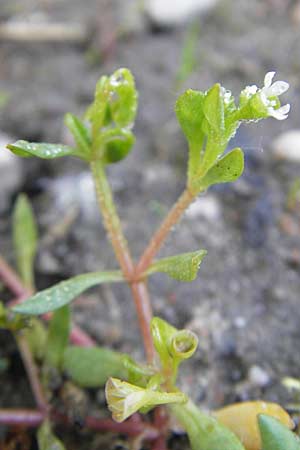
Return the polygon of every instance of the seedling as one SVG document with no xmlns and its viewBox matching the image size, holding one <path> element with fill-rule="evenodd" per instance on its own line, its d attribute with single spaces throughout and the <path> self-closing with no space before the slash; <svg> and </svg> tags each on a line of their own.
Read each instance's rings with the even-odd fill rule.
<svg viewBox="0 0 300 450">
<path fill-rule="evenodd" d="M 37 246 L 37 230 L 31 208 L 25 196 L 18 197 L 14 215 L 14 239 L 19 273 L 23 281 L 23 286 L 4 261 L 0 261 L 0 271 L 4 280 L 20 298 L 11 309 L 1 307 L 0 324 L 14 332 L 30 380 L 38 408 L 32 411 L 12 410 L 0 410 L 0 422 L 8 424 L 17 423 L 29 426 L 39 426 L 37 437 L 39 450 L 63 449 L 65 445 L 53 434 L 52 427 L 58 422 L 79 421 L 87 427 L 124 433 L 136 437 L 132 448 L 141 448 L 144 441 L 149 442 L 153 450 L 165 450 L 169 430 L 168 417 L 173 415 L 187 432 L 192 450 L 259 450 L 262 444 L 264 450 L 300 449 L 299 442 L 289 430 L 292 425 L 288 414 L 278 405 L 258 401 L 230 406 L 213 414 L 203 413 L 177 386 L 177 375 L 182 363 L 193 356 L 198 344 L 197 336 L 189 330 L 179 330 L 160 318 L 153 317 L 147 282 L 148 277 L 161 272 L 176 280 L 190 282 L 195 279 L 206 252 L 202 249 L 161 259 L 154 259 L 171 230 L 191 203 L 213 185 L 235 181 L 242 175 L 244 167 L 243 151 L 239 148 L 226 152 L 229 142 L 242 122 L 254 122 L 272 116 L 279 120 L 286 119 L 290 105 L 280 106 L 279 96 L 288 89 L 288 84 L 282 81 L 272 82 L 275 72 L 269 72 L 265 78 L 264 87 L 248 86 L 241 93 L 237 103 L 231 92 L 216 84 L 205 92 L 188 90 L 178 98 L 175 108 L 177 118 L 188 143 L 188 163 L 186 188 L 153 236 L 138 262 L 134 261 L 123 233 L 106 172 L 109 166 L 124 159 L 132 149 L 135 139 L 132 130 L 137 110 L 138 97 L 133 76 L 128 69 L 120 69 L 110 76 L 101 77 L 96 87 L 94 100 L 83 119 L 71 114 L 66 114 L 65 123 L 74 137 L 74 146 L 20 141 L 8 145 L 9 150 L 22 157 L 35 157 L 50 159 L 70 156 L 78 158 L 89 165 L 94 180 L 97 198 L 110 244 L 113 248 L 119 269 L 81 274 L 57 284 L 43 291 L 35 293 L 33 264 Z M 141 364 L 127 355 L 96 346 L 89 336 L 71 323 L 70 302 L 91 287 L 99 284 L 126 282 L 131 290 L 143 339 L 147 360 L 146 364 Z M 53 383 L 63 384 L 62 375 L 69 377 L 66 387 L 74 393 L 79 388 L 105 386 L 107 404 L 115 422 L 91 417 L 75 406 L 64 415 L 55 409 Z M 154 408 L 154 421 L 144 420 L 136 412 L 145 414 Z M 51 321 L 48 329 L 37 316 L 41 315 Z M 26 317 L 32 319 L 29 328 Z"/>
</svg>

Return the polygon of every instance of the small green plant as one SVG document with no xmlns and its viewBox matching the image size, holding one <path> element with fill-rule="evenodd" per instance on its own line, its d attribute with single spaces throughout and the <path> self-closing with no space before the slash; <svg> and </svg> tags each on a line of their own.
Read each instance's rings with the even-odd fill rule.
<svg viewBox="0 0 300 450">
<path fill-rule="evenodd" d="M 213 414 L 203 413 L 177 386 L 177 378 L 180 365 L 194 354 L 199 339 L 190 330 L 179 330 L 160 318 L 153 317 L 147 286 L 148 277 L 161 272 L 176 280 L 190 282 L 195 279 L 206 251 L 202 249 L 161 259 L 154 259 L 171 230 L 191 203 L 212 185 L 235 181 L 242 175 L 244 167 L 243 151 L 238 147 L 226 153 L 227 145 L 242 122 L 253 122 L 272 116 L 279 120 L 286 119 L 290 105 L 280 106 L 279 96 L 288 89 L 288 84 L 282 81 L 272 82 L 274 72 L 267 73 L 263 89 L 248 85 L 241 93 L 237 104 L 231 92 L 216 84 L 206 92 L 188 90 L 179 97 L 175 107 L 177 118 L 188 143 L 188 164 L 186 188 L 148 244 L 137 263 L 133 260 L 121 226 L 106 173 L 109 165 L 123 160 L 132 149 L 135 140 L 132 129 L 136 114 L 138 97 L 133 76 L 128 69 L 120 69 L 110 76 L 102 76 L 96 86 L 95 97 L 83 120 L 71 114 L 66 114 L 65 123 L 74 137 L 74 146 L 43 143 L 31 143 L 21 140 L 7 146 L 18 156 L 51 159 L 67 156 L 77 157 L 90 166 L 95 185 L 97 198 L 109 240 L 113 248 L 119 269 L 81 274 L 36 293 L 33 266 L 37 245 L 37 230 L 31 208 L 25 196 L 20 196 L 15 206 L 13 232 L 19 273 L 23 281 L 23 287 L 2 260 L 0 270 L 5 282 L 19 295 L 19 301 L 11 308 L 0 307 L 0 324 L 14 333 L 27 370 L 38 408 L 22 416 L 22 411 L 0 410 L 0 422 L 39 426 L 37 439 L 40 450 L 64 449 L 63 443 L 53 434 L 52 426 L 61 420 L 72 422 L 70 416 L 61 418 L 53 403 L 55 380 L 63 384 L 62 373 L 71 381 L 72 389 L 104 386 L 109 410 L 116 422 L 98 420 L 72 408 L 71 418 L 78 417 L 85 426 L 102 430 L 107 429 L 136 437 L 135 448 L 142 446 L 143 441 L 148 441 L 154 450 L 165 450 L 169 428 L 167 416 L 174 415 L 188 433 L 192 450 L 260 450 L 275 450 L 300 449 L 299 441 L 289 429 L 292 420 L 280 406 L 261 402 L 253 402 L 230 406 Z M 148 362 L 141 364 L 127 355 L 97 346 L 86 334 L 71 323 L 70 302 L 87 289 L 98 284 L 126 282 L 131 290 L 137 313 Z M 147 413 L 154 408 L 154 422 L 143 421 L 140 416 L 130 419 L 136 412 Z M 48 329 L 37 315 L 44 315 L 50 322 Z"/>
</svg>

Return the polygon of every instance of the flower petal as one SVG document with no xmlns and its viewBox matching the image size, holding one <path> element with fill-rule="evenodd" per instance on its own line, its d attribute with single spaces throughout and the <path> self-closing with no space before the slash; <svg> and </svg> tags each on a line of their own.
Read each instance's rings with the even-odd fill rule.
<svg viewBox="0 0 300 450">
<path fill-rule="evenodd" d="M 269 117 L 270 116 L 278 120 L 285 120 L 288 116 L 288 114 L 290 110 L 290 105 L 288 104 L 278 108 L 280 109 L 268 108 Z"/>
<path fill-rule="evenodd" d="M 265 76 L 264 81 L 264 87 L 269 88 L 271 86 L 273 78 L 274 78 L 276 72 L 274 71 L 270 71 L 272 72 L 268 72 Z"/>
<path fill-rule="evenodd" d="M 288 83 L 284 81 L 277 81 L 269 87 L 266 91 L 267 91 L 266 95 L 271 97 L 272 96 L 278 96 L 282 94 L 287 91 L 289 87 L 289 83 Z"/>
</svg>

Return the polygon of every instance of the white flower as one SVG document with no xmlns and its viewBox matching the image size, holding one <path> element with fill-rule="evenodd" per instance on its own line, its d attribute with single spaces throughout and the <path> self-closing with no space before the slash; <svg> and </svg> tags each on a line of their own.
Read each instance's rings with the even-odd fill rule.
<svg viewBox="0 0 300 450">
<path fill-rule="evenodd" d="M 288 83 L 284 81 L 277 81 L 272 84 L 275 72 L 268 72 L 264 79 L 264 87 L 259 91 L 261 100 L 266 107 L 269 115 L 279 120 L 283 120 L 287 118 L 290 110 L 290 104 L 287 104 L 276 109 L 277 102 L 275 97 L 279 96 L 287 91 L 289 87 Z"/>
</svg>

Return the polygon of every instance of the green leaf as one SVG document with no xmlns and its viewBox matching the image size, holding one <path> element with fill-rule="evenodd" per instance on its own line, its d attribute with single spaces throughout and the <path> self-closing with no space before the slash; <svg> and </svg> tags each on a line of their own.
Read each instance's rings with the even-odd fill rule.
<svg viewBox="0 0 300 450">
<path fill-rule="evenodd" d="M 153 263 L 149 268 L 146 273 L 148 275 L 154 273 L 161 272 L 165 273 L 174 279 L 180 281 L 189 282 L 195 280 L 202 260 L 207 253 L 207 250 L 199 250 L 195 252 L 191 252 L 183 254 L 170 257 L 164 258 Z"/>
<path fill-rule="evenodd" d="M 75 346 L 70 346 L 64 351 L 63 365 L 63 369 L 75 383 L 82 387 L 99 387 L 104 385 L 109 377 L 114 377 L 127 378 L 127 373 L 123 361 L 123 354 L 105 348 L 95 347 L 86 348 Z"/>
<path fill-rule="evenodd" d="M 114 163 L 119 161 L 125 158 L 131 150 L 135 142 L 135 138 L 131 131 L 124 129 L 118 129 L 114 129 L 108 130 L 101 135 L 102 151 L 102 161 L 107 164 Z"/>
<path fill-rule="evenodd" d="M 262 446 L 263 450 L 300 450 L 300 441 L 299 437 L 276 419 L 270 416 L 261 413 L 258 417 L 258 422 L 261 435 L 262 442 Z"/>
<path fill-rule="evenodd" d="M 34 260 L 36 255 L 38 235 L 37 228 L 33 211 L 30 202 L 25 194 L 20 194 L 17 199 L 14 209 L 13 216 L 13 238 L 18 270 L 22 279 L 27 287 L 32 288 L 34 284 Z"/>
<path fill-rule="evenodd" d="M 151 332 L 155 348 L 160 358 L 163 367 L 171 367 L 173 362 L 169 350 L 169 343 L 174 335 L 179 331 L 167 322 L 162 319 L 158 317 L 153 317 L 151 321 Z"/>
<path fill-rule="evenodd" d="M 178 121 L 189 143 L 193 147 L 198 147 L 199 151 L 200 151 L 202 147 L 203 139 L 202 122 L 204 117 L 203 108 L 203 104 L 205 96 L 203 92 L 190 89 L 185 92 L 178 98 L 175 106 L 175 110 Z"/>
<path fill-rule="evenodd" d="M 51 426 L 48 420 L 45 420 L 41 426 L 38 430 L 37 435 L 38 446 L 39 450 L 65 450 L 65 446 L 63 444 L 53 433 L 51 429 Z"/>
<path fill-rule="evenodd" d="M 192 450 L 244 450 L 243 446 L 236 436 L 228 429 L 211 416 L 203 413 L 190 400 L 188 403 L 180 405 L 169 405 L 168 408 L 174 414 L 188 434 Z"/>
<path fill-rule="evenodd" d="M 188 178 L 191 179 L 197 172 L 199 167 L 202 149 L 204 141 L 204 133 L 202 128 L 202 124 L 204 116 L 203 110 L 203 106 L 205 94 L 202 92 L 189 89 L 178 98 L 175 106 L 175 110 L 178 121 L 189 144 Z"/>
<path fill-rule="evenodd" d="M 213 130 L 213 134 L 218 136 L 224 132 L 224 104 L 223 97 L 221 93 L 221 86 L 217 83 L 207 92 L 204 101 L 203 111 L 209 126 L 209 129 Z"/>
<path fill-rule="evenodd" d="M 48 335 L 46 348 L 45 361 L 48 366 L 53 367 L 59 370 L 61 369 L 63 362 L 64 352 L 68 344 L 69 339 L 70 327 L 70 309 L 68 305 L 67 305 L 55 311 L 51 320 Z"/>
<path fill-rule="evenodd" d="M 71 132 L 83 158 L 89 161 L 91 153 L 91 141 L 89 131 L 82 121 L 78 117 L 68 112 L 65 116 L 64 122 Z"/>
<path fill-rule="evenodd" d="M 220 183 L 232 182 L 239 178 L 242 174 L 244 169 L 244 156 L 242 150 L 239 148 L 235 148 L 228 153 L 217 162 L 198 183 L 197 189 L 200 191 L 207 189 L 209 186 Z"/>
<path fill-rule="evenodd" d="M 43 359 L 45 354 L 47 342 L 47 330 L 45 326 L 41 320 L 37 318 L 31 318 L 29 327 L 23 331 L 23 333 L 26 339 L 30 349 L 35 358 L 39 360 Z"/>
<path fill-rule="evenodd" d="M 13 311 L 24 314 L 35 315 L 43 314 L 57 309 L 69 303 L 80 294 L 91 287 L 103 283 L 123 281 L 123 277 L 120 271 L 110 271 L 108 272 L 93 272 L 79 275 L 59 283 L 32 296 L 24 302 L 13 307 Z"/>
<path fill-rule="evenodd" d="M 12 144 L 8 144 L 7 147 L 10 150 L 15 154 L 22 157 L 30 157 L 35 156 L 44 159 L 52 159 L 61 157 L 66 156 L 76 156 L 81 157 L 80 153 L 75 149 L 69 146 L 58 144 L 40 143 L 28 142 L 24 140 L 19 140 Z"/>
<path fill-rule="evenodd" d="M 93 102 L 88 109 L 85 115 L 87 120 L 91 121 L 92 127 L 92 138 L 95 139 L 101 127 L 109 125 L 111 119 L 109 111 L 108 100 L 109 93 L 108 84 L 108 76 L 102 76 L 98 81 L 96 85 L 94 101 Z"/>
<path fill-rule="evenodd" d="M 134 78 L 130 71 L 124 67 L 118 70 L 109 78 L 108 87 L 110 93 L 109 98 L 110 111 L 113 120 L 118 127 L 127 127 L 132 125 L 136 117 L 138 95 L 135 86 Z"/>
</svg>

